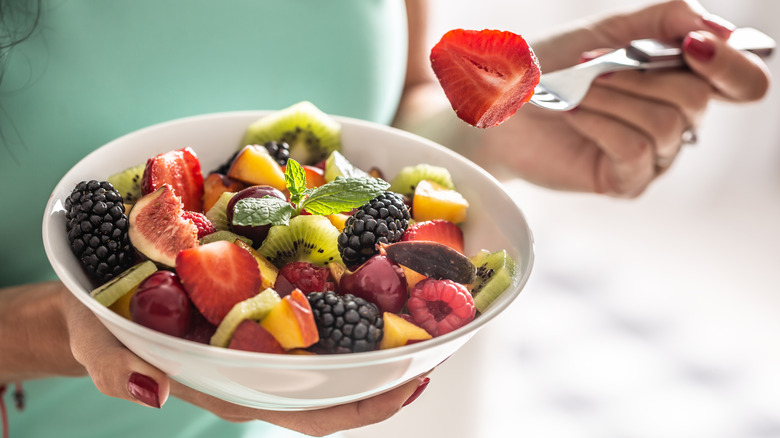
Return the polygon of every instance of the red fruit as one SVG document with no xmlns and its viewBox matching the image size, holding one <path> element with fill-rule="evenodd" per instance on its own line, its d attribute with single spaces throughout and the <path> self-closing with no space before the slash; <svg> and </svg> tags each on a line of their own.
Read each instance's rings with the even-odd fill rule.
<svg viewBox="0 0 780 438">
<path fill-rule="evenodd" d="M 211 324 L 218 325 L 234 305 L 259 293 L 262 281 L 257 261 L 248 251 L 231 242 L 225 241 L 217 241 L 205 245 L 181 251 L 176 258 L 176 270 L 191 300 L 196 307 Z"/>
<path fill-rule="evenodd" d="M 253 320 L 249 319 L 245 319 L 239 324 L 234 333 L 227 348 L 248 351 L 268 353 L 284 354 L 285 350 L 269 331 Z"/>
<path fill-rule="evenodd" d="M 129 225 L 128 234 L 130 241 L 136 250 L 151 260 L 170 267 L 175 266 L 175 259 L 179 251 L 199 245 L 197 238 L 198 232 L 197 228 L 193 223 L 182 218 L 182 203 L 169 184 L 164 184 L 155 192 L 142 196 L 131 209 L 128 220 Z"/>
<path fill-rule="evenodd" d="M 196 309 L 191 313 L 193 313 L 190 327 L 183 337 L 188 340 L 204 344 L 210 344 L 210 339 L 214 334 L 217 327 L 209 322 Z"/>
<path fill-rule="evenodd" d="M 539 64 L 535 54 L 522 37 L 511 32 L 492 30 L 475 31 L 471 30 L 456 29 L 447 32 L 432 49 L 430 54 L 431 66 L 458 117 L 470 124 L 480 128 L 485 128 L 501 124 L 518 110 L 532 95 L 541 75 Z"/>
<path fill-rule="evenodd" d="M 464 238 L 462 229 L 452 222 L 445 220 L 438 219 L 428 221 L 418 222 L 408 226 L 402 237 L 401 241 L 435 241 L 448 246 L 464 254 Z"/>
<path fill-rule="evenodd" d="M 189 329 L 193 313 L 189 299 L 176 274 L 170 271 L 158 270 L 142 281 L 131 298 L 129 308 L 132 320 L 146 327 L 177 337 L 183 337 Z"/>
<path fill-rule="evenodd" d="M 374 255 L 353 272 L 346 272 L 340 278 L 338 287 L 341 294 L 351 294 L 376 304 L 381 312 L 399 313 L 407 300 L 407 281 L 402 267 L 394 263 L 387 257 L 383 255 Z"/>
<path fill-rule="evenodd" d="M 277 275 L 273 288 L 277 293 L 281 297 L 291 294 L 294 289 L 295 291 L 295 286 L 285 277 L 281 275 Z"/>
<path fill-rule="evenodd" d="M 199 160 L 194 151 L 190 148 L 183 149 L 167 152 L 148 159 L 142 178 L 142 193 L 147 194 L 155 191 L 164 184 L 172 185 L 174 191 L 181 199 L 185 210 L 201 212 L 203 208 L 202 198 L 204 193 L 204 181 Z"/>
<path fill-rule="evenodd" d="M 267 235 L 271 227 L 271 224 L 257 226 L 241 225 L 237 225 L 233 224 L 234 212 L 235 207 L 238 201 L 249 198 L 256 198 L 261 199 L 267 196 L 275 197 L 285 201 L 287 200 L 286 196 L 280 191 L 273 187 L 265 185 L 250 186 L 239 191 L 231 198 L 227 205 L 226 215 L 230 230 L 237 234 L 244 236 L 250 239 L 255 247 L 259 247 Z"/>
<path fill-rule="evenodd" d="M 476 311 L 472 297 L 464 285 L 448 280 L 427 279 L 418 283 L 411 291 L 407 306 L 414 323 L 423 328 L 434 337 L 448 333 L 466 324 L 475 318 Z"/>
<path fill-rule="evenodd" d="M 191 211 L 185 211 L 182 215 L 183 219 L 192 221 L 197 228 L 197 235 L 198 239 L 199 239 L 209 234 L 216 232 L 216 229 L 212 223 L 203 213 Z"/>
<path fill-rule="evenodd" d="M 279 276 L 286 278 L 294 288 L 298 288 L 305 294 L 312 292 L 324 292 L 330 273 L 329 269 L 305 262 L 291 262 L 282 267 L 279 272 Z"/>
</svg>

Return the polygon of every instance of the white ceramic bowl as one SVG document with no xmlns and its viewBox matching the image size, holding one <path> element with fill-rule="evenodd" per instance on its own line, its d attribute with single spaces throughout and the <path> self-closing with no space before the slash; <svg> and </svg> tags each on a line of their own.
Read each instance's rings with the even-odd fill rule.
<svg viewBox="0 0 780 438">
<path fill-rule="evenodd" d="M 247 126 L 268 112 L 249 111 L 212 114 L 181 119 L 159 124 L 128 134 L 101 147 L 78 162 L 56 186 L 46 207 L 43 223 L 43 237 L 46 253 L 58 276 L 76 297 L 90 309 L 111 332 L 133 352 L 180 382 L 198 390 L 237 404 L 270 410 L 301 410 L 319 408 L 354 401 L 381 393 L 433 368 L 454 353 L 483 326 L 512 303 L 528 280 L 534 258 L 532 234 L 521 210 L 493 177 L 470 161 L 435 143 L 397 129 L 348 118 L 338 118 L 343 127 L 343 152 L 351 162 L 364 169 L 377 166 L 391 179 L 404 165 L 427 163 L 443 166 L 451 171 L 457 187 L 470 203 L 467 222 L 464 227 L 467 254 L 474 254 L 480 249 L 508 249 L 519 268 L 510 288 L 495 301 L 486 312 L 462 328 L 431 340 L 393 349 L 353 354 L 309 356 L 254 353 L 213 347 L 169 336 L 134 323 L 114 313 L 89 296 L 90 284 L 69 248 L 66 234 L 63 202 L 79 181 L 104 178 L 159 153 L 188 146 L 196 150 L 205 173 L 223 163 L 236 148 Z"/>
</svg>

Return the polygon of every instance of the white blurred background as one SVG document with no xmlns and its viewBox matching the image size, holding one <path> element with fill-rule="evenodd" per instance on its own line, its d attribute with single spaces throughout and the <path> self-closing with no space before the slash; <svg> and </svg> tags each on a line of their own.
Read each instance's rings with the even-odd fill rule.
<svg viewBox="0 0 780 438">
<path fill-rule="evenodd" d="M 780 92 L 775 85 L 763 102 L 741 106 L 713 104 L 699 132 L 699 145 L 685 149 L 670 171 L 637 200 L 617 200 L 591 195 L 558 193 L 515 180 L 507 185 L 535 231 L 537 259 L 529 284 L 509 310 L 479 332 L 465 347 L 432 373 L 429 387 L 415 403 L 385 423 L 349 432 L 348 437 L 383 437 L 684 438 L 780 438 Z M 636 0 L 479 0 L 434 0 L 431 46 L 449 28 L 494 28 L 515 31 L 530 39 L 561 23 L 602 11 L 649 3 Z M 706 8 L 738 25 L 757 27 L 780 41 L 780 3 L 776 0 L 701 0 Z M 780 77 L 780 53 L 768 61 L 776 80 Z"/>
</svg>

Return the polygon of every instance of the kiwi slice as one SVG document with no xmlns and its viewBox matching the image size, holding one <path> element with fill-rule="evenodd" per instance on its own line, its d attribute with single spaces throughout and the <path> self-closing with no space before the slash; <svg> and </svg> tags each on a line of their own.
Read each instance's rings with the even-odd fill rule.
<svg viewBox="0 0 780 438">
<path fill-rule="evenodd" d="M 402 169 L 391 182 L 389 190 L 408 196 L 413 196 L 417 184 L 422 180 L 429 180 L 435 182 L 448 189 L 454 190 L 454 184 L 450 173 L 446 168 L 427 164 L 418 164 L 411 166 L 407 166 Z"/>
<path fill-rule="evenodd" d="M 142 196 L 142 179 L 146 164 L 142 163 L 119 172 L 108 177 L 107 179 L 121 195 L 124 203 L 132 205 Z"/>
<path fill-rule="evenodd" d="M 290 157 L 302 164 L 315 164 L 327 158 L 331 152 L 341 148 L 341 126 L 337 121 L 323 112 L 310 102 L 303 101 L 296 104 L 261 118 L 249 126 L 243 138 L 242 145 L 258 144 L 262 145 L 269 141 L 275 141 L 286 142 L 290 147 Z"/>
<path fill-rule="evenodd" d="M 199 241 L 199 245 L 205 245 L 213 242 L 225 240 L 224 241 L 234 242 L 238 240 L 243 242 L 251 247 L 252 243 L 252 240 L 244 236 L 242 236 L 227 230 L 217 230 L 216 232 L 203 236 Z"/>
<path fill-rule="evenodd" d="M 325 164 L 324 179 L 329 182 L 334 180 L 338 177 L 372 177 L 369 174 L 351 164 L 345 156 L 338 151 L 333 151 L 328 157 Z"/>
<path fill-rule="evenodd" d="M 210 339 L 210 345 L 222 347 L 227 347 L 236 329 L 241 322 L 246 319 L 250 319 L 258 321 L 263 319 L 281 300 L 277 292 L 269 288 L 255 296 L 235 304 L 223 319 Z"/>
<path fill-rule="evenodd" d="M 135 288 L 146 278 L 157 270 L 157 268 L 154 262 L 147 260 L 131 267 L 113 279 L 90 292 L 90 295 L 106 307 L 110 306 L 124 295 Z"/>
<path fill-rule="evenodd" d="M 515 263 L 506 250 L 491 252 L 483 249 L 470 259 L 476 267 L 476 280 L 472 284 L 471 291 L 476 309 L 481 313 L 485 311 L 490 304 L 505 290 L 510 286 L 515 273 Z"/>
<path fill-rule="evenodd" d="M 258 250 L 258 252 L 279 268 L 292 261 L 302 261 L 322 266 L 335 262 L 342 263 L 341 257 L 338 250 L 337 241 L 340 232 L 326 217 L 317 215 L 300 215 L 291 219 L 288 225 L 276 225 L 271 227 L 267 236 Z"/>
<path fill-rule="evenodd" d="M 205 215 L 211 222 L 217 230 L 229 230 L 229 226 L 227 216 L 227 207 L 230 200 L 235 194 L 235 192 L 223 192 L 214 204 L 205 214 Z"/>
</svg>

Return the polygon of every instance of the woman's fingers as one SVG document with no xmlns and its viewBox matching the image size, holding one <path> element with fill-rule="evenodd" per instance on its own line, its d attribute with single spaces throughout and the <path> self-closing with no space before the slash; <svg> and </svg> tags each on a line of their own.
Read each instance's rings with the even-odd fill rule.
<svg viewBox="0 0 780 438">
<path fill-rule="evenodd" d="M 338 431 L 356 428 L 380 422 L 391 417 L 404 406 L 412 401 L 425 389 L 429 380 L 423 376 L 419 376 L 391 390 L 364 400 L 322 409 L 306 411 L 264 411 L 236 405 L 194 390 L 175 381 L 171 381 L 173 393 L 178 397 L 203 408 L 228 421 L 237 422 L 256 420 L 262 420 L 289 429 L 313 436 L 325 436 Z"/>
<path fill-rule="evenodd" d="M 689 126 L 697 126 L 715 92 L 709 82 L 687 70 L 677 69 L 673 70 L 648 72 L 635 70 L 616 73 L 598 78 L 594 83 L 594 87 L 606 87 L 635 97 L 666 104 L 677 109 Z"/>
<path fill-rule="evenodd" d="M 602 114 L 617 122 L 643 133 L 650 142 L 656 157 L 670 159 L 676 155 L 681 143 L 681 135 L 691 124 L 684 115 L 681 109 L 669 103 L 630 94 L 611 88 L 597 86 L 592 89 L 582 107 Z"/>
<path fill-rule="evenodd" d="M 655 176 L 655 149 L 653 141 L 643 132 L 625 123 L 600 112 L 582 108 L 567 115 L 567 122 L 578 134 L 588 140 L 591 147 L 598 150 L 592 156 L 592 169 L 595 187 L 594 192 L 623 197 L 635 197 L 642 193 Z"/>
<path fill-rule="evenodd" d="M 124 347 L 100 322 L 89 310 L 70 294 L 64 294 L 64 305 L 70 338 L 71 348 L 74 358 L 85 367 L 98 390 L 109 396 L 129 400 L 139 404 L 159 408 L 164 404 L 170 391 L 168 378 L 164 373 L 141 359 Z"/>
</svg>

